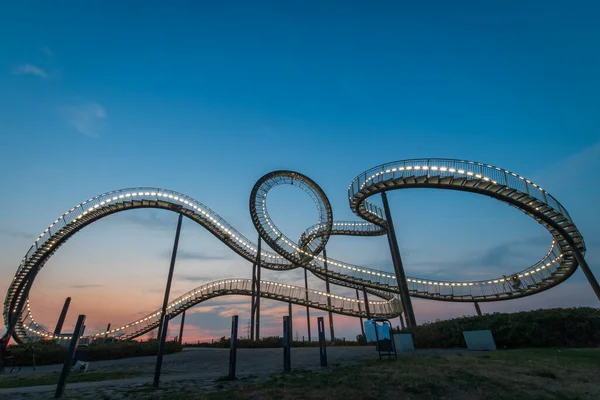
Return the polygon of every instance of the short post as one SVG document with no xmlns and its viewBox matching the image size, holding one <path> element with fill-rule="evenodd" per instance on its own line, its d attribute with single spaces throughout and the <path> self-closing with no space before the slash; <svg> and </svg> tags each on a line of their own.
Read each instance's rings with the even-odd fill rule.
<svg viewBox="0 0 600 400">
<path fill-rule="evenodd" d="M 404 319 L 402 317 L 402 313 L 401 315 L 400 313 L 399 318 L 401 326 L 401 327 L 404 331 L 405 328 L 405 326 Z"/>
<path fill-rule="evenodd" d="M 291 371 L 291 339 L 290 324 L 290 320 L 288 316 L 283 316 L 283 343 L 284 371 L 287 372 Z"/>
<path fill-rule="evenodd" d="M 324 321 L 323 317 L 318 317 L 317 320 L 318 332 L 319 342 L 320 364 L 323 368 L 327 366 L 327 353 L 326 349 L 325 330 Z"/>
<path fill-rule="evenodd" d="M 180 326 L 179 338 L 179 343 L 181 346 L 182 342 L 183 332 L 185 320 L 185 313 L 186 315 L 185 309 L 182 314 L 181 324 Z"/>
<path fill-rule="evenodd" d="M 169 271 L 161 313 L 159 325 L 159 329 L 160 335 L 158 339 L 159 341 L 159 346 L 155 370 L 153 386 L 158 387 L 159 383 L 164 351 L 165 343 L 167 335 L 168 325 L 169 319 L 166 311 L 169 297 L 173 274 L 176 258 L 179 240 L 183 216 L 183 214 L 179 214 L 178 222 L 176 232 Z"/>
<path fill-rule="evenodd" d="M 59 398 L 63 395 L 67 380 L 68 376 L 70 372 L 73 361 L 86 317 L 85 315 L 79 315 L 69 346 L 67 354 L 61 373 L 57 387 L 55 393 L 55 398 Z"/>
<path fill-rule="evenodd" d="M 238 315 L 234 315 L 232 318 L 231 336 L 230 343 L 229 371 L 228 380 L 235 380 L 236 370 L 237 343 L 238 327 Z"/>
<path fill-rule="evenodd" d="M 58 335 L 61 333 L 62 329 L 68 310 L 71 301 L 71 297 L 67 297 L 65 301 L 61 312 L 54 332 L 54 335 Z"/>
<path fill-rule="evenodd" d="M 474 305 L 478 316 L 482 316 L 482 312 L 481 310 L 478 302 L 474 302 Z"/>
</svg>

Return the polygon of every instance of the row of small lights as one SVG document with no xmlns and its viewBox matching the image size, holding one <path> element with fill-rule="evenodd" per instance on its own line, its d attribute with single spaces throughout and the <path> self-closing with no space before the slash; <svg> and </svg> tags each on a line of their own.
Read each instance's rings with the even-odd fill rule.
<svg viewBox="0 0 600 400">
<path fill-rule="evenodd" d="M 420 284 L 447 286 L 470 286 L 484 284 L 484 282 L 478 283 L 460 283 L 434 282 L 424 281 L 415 279 L 407 278 L 407 281 Z M 97 337 L 109 333 L 113 333 L 148 320 L 161 314 L 157 312 L 145 318 L 135 322 L 110 331 L 93 335 Z M 360 300 L 348 298 L 310 289 L 308 290 L 313 293 L 347 301 L 357 303 L 361 302 Z M 291 288 L 305 291 L 306 290 L 295 286 L 273 282 L 262 281 L 263 284 L 287 288 Z M 184 297 L 167 308 L 170 309 L 181 303 L 189 298 L 193 295 L 200 293 L 206 289 L 200 289 Z M 242 282 L 248 282 L 248 280 L 237 279 L 239 280 L 228 280 L 209 285 L 205 288 L 207 289 L 227 283 Z M 60 337 L 47 334 L 43 332 L 34 330 L 28 327 L 25 327 L 30 331 L 42 336 L 57 339 Z M 494 284 L 509 281 L 509 277 L 486 282 L 489 284 Z M 538 272 L 552 265 L 548 263 L 537 268 L 534 272 Z M 36 323 L 31 313 L 29 301 L 27 299 L 27 309 L 31 317 L 32 322 Z M 389 303 L 389 301 L 384 301 L 380 302 L 374 301 L 369 301 L 370 304 L 376 305 Z M 519 278 L 533 274 L 533 270 L 518 275 Z M 545 258 L 550 255 L 555 245 L 554 239 L 552 245 Z M 559 258 L 563 258 L 563 254 L 559 254 Z M 556 258 L 552 263 L 559 262 Z"/>
<path fill-rule="evenodd" d="M 198 211 L 233 238 L 238 241 L 245 247 L 256 253 L 257 249 L 253 247 L 243 239 L 235 235 L 223 225 L 199 207 L 187 200 L 174 195 L 161 192 L 136 192 L 118 195 L 103 201 L 79 215 L 72 223 L 91 212 L 113 201 L 131 197 L 148 195 L 152 196 L 169 198 L 175 201 L 179 201 Z M 351 270 L 379 276 L 395 280 L 394 276 L 383 273 L 373 270 L 368 270 L 344 265 L 344 264 L 329 260 L 330 264 Z M 92 198 L 74 207 L 65 213 L 56 220 L 39 236 L 34 245 L 54 226 L 62 219 L 77 208 L 87 203 L 105 196 L 105 194 Z M 423 281 L 414 279 L 408 279 L 409 282 L 420 283 L 431 285 L 460 286 L 471 286 L 475 283 L 443 283 Z M 310 253 L 298 248 L 291 241 L 283 240 L 289 245 L 304 254 L 311 255 Z M 283 258 L 280 256 L 261 252 L 261 255 L 271 258 Z M 517 176 L 541 190 L 542 188 L 518 175 L 511 173 L 513 176 Z M 405 168 L 402 167 L 386 170 L 385 173 L 394 172 L 398 170 L 402 171 Z M 440 171 L 457 172 L 452 168 L 440 167 Z M 338 223 L 344 226 L 355 225 L 359 225 L 362 223 Z M 278 233 L 274 226 L 267 221 L 274 234 Z M 424 166 L 415 166 L 414 169 L 422 169 L 426 170 L 430 167 Z M 548 263 L 535 270 L 537 272 L 552 264 Z M 501 282 L 506 279 L 501 279 L 487 282 L 489 284 Z M 519 275 L 519 278 L 533 273 L 533 270 Z M 384 172 L 380 172 L 367 179 L 370 180 Z M 49 248 L 57 241 L 55 240 L 50 242 Z M 436 170 L 439 168 L 432 165 L 431 170 Z M 320 257 L 315 257 L 320 261 L 326 261 Z M 481 178 L 480 174 L 475 174 L 476 178 Z M 458 170 L 458 173 L 464 173 L 464 170 Z M 467 175 L 473 175 L 473 173 L 467 171 Z M 489 181 L 489 178 L 483 176 L 483 179 Z M 370 223 L 363 223 L 363 225 L 370 225 Z M 263 202 L 263 210 L 266 210 Z M 116 192 L 110 192 L 106 194 L 111 194 Z M 410 170 L 410 166 L 405 169 Z M 475 284 L 485 284 L 483 282 Z M 560 257 L 564 257 L 561 253 Z"/>
<path fill-rule="evenodd" d="M 507 280 L 503 278 L 495 280 L 491 280 L 486 282 L 436 282 L 411 278 L 406 281 L 419 284 L 446 286 L 469 286 L 491 284 L 498 283 Z M 350 266 L 331 260 L 326 260 L 322 257 L 316 256 L 316 259 L 323 262 L 327 261 L 330 264 L 354 271 L 375 275 L 396 280 L 395 276 L 385 274 L 375 270 L 368 270 Z M 306 255 L 313 256 L 314 255 L 299 248 L 292 242 L 286 239 L 282 240 L 296 251 Z M 547 262 L 547 264 L 518 275 L 520 277 L 527 276 L 535 272 L 539 272 L 552 264 Z M 263 202 L 263 208 L 265 219 L 268 225 L 276 235 L 278 233 L 267 217 L 266 210 Z M 551 248 L 544 258 L 547 258 L 550 254 L 555 244 L 553 239 Z M 557 262 L 556 258 L 552 263 Z M 560 258 L 564 257 L 561 253 Z"/>
<path fill-rule="evenodd" d="M 252 281 L 247 279 L 236 279 L 232 280 L 225 280 L 210 284 L 198 290 L 195 290 L 186 296 L 176 300 L 172 304 L 167 307 L 167 310 L 171 309 L 186 301 L 188 299 L 211 288 L 221 286 L 225 284 L 242 282 L 247 283 Z M 91 336 L 96 337 L 119 331 L 144 322 L 160 316 L 160 312 L 156 312 L 132 323 L 104 332 L 98 333 Z M 336 295 L 310 289 L 307 291 L 317 294 L 353 303 L 363 303 L 360 300 Z M 266 285 L 271 285 L 283 288 L 290 288 L 302 291 L 306 291 L 306 289 L 295 286 L 275 282 L 261 281 L 261 286 Z M 61 337 L 39 331 L 26 327 L 27 330 L 36 334 L 53 339 L 61 339 Z M 391 301 L 369 301 L 369 304 L 376 306 L 390 303 Z M 28 299 L 27 306 L 28 311 L 30 312 L 29 301 Z M 33 317 L 31 317 L 31 321 L 37 325 Z"/>
<path fill-rule="evenodd" d="M 207 219 L 213 223 L 225 233 L 229 235 L 240 243 L 246 248 L 255 252 L 258 250 L 250 243 L 245 241 L 245 238 L 235 235 L 225 226 L 220 223 L 218 219 L 213 218 L 210 213 L 197 206 L 194 202 L 188 200 L 182 197 L 163 192 L 132 192 L 118 195 L 103 201 L 85 211 L 74 219 L 72 223 L 79 219 L 103 206 L 115 201 L 138 196 L 144 196 L 161 197 L 180 202 L 199 212 Z M 101 195 L 88 200 L 74 207 L 62 215 L 49 226 L 37 239 L 34 245 L 54 226 L 67 215 L 76 209 L 94 200 L 99 199 L 106 195 Z M 281 256 L 261 252 L 261 256 L 269 258 L 281 258 Z M 52 246 L 56 241 L 51 241 Z M 108 195 L 116 192 L 109 192 Z"/>
<path fill-rule="evenodd" d="M 386 173 L 390 173 L 407 170 L 428 170 L 454 173 L 465 174 L 469 176 L 474 176 L 479 179 L 482 179 L 486 181 L 490 181 L 495 184 L 498 183 L 489 178 L 469 171 L 465 173 L 465 170 L 445 167 L 431 166 L 424 165 L 426 166 L 414 165 L 416 166 L 397 167 L 384 170 L 376 173 L 370 177 L 361 185 L 361 189 L 363 189 L 367 182 L 375 177 Z M 547 194 L 541 187 L 522 176 L 507 170 L 502 170 L 501 168 L 490 165 L 486 165 L 479 163 L 469 163 L 473 165 L 490 168 L 509 174 L 522 180 L 535 187 L 541 191 Z M 355 179 L 349 186 L 349 190 L 351 189 L 353 184 L 356 180 Z"/>
</svg>

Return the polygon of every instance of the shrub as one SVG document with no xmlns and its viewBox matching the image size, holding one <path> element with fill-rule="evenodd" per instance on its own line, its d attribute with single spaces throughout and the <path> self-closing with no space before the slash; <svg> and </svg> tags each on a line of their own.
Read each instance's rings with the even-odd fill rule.
<svg viewBox="0 0 600 400">
<path fill-rule="evenodd" d="M 541 347 L 596 347 L 600 345 L 600 309 L 583 307 L 579 308 L 566 308 L 542 309 L 533 311 L 513 313 L 494 313 L 481 316 L 465 317 L 423 324 L 413 330 L 413 340 L 416 348 L 441 348 L 466 347 L 462 332 L 466 330 L 491 330 L 498 348 Z M 411 330 L 405 329 L 400 331 L 407 334 Z"/>
<path fill-rule="evenodd" d="M 105 343 L 93 343 L 88 346 L 88 361 L 93 361 L 117 359 L 129 357 L 144 356 L 150 356 L 158 354 L 158 342 L 155 340 L 146 342 L 128 341 Z M 24 366 L 32 365 L 33 362 L 32 351 L 35 355 L 35 359 L 36 365 L 43 365 L 64 363 L 67 353 L 67 348 L 52 341 L 43 341 L 30 344 L 15 346 L 10 346 L 9 350 L 14 357 L 15 361 Z M 182 346 L 177 342 L 166 342 L 165 347 L 164 354 L 169 354 L 182 351 Z"/>
</svg>

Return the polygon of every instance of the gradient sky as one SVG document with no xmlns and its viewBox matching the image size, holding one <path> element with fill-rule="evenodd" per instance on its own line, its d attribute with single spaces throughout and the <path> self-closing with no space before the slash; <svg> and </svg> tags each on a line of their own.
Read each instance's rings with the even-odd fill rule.
<svg viewBox="0 0 600 400">
<path fill-rule="evenodd" d="M 586 239 L 589 264 L 600 276 L 600 228 L 598 176 L 600 169 L 600 74 L 600 5 L 593 1 L 456 1 L 419 2 L 418 6 L 388 1 L 370 7 L 363 2 L 193 2 L 54 2 L 8 1 L 0 6 L 0 216 L 0 290 L 3 294 L 20 261 L 37 235 L 65 211 L 93 195 L 125 187 L 154 186 L 180 191 L 208 205 L 248 237 L 257 237 L 248 213 L 248 195 L 257 178 L 274 169 L 293 169 L 308 175 L 323 187 L 333 206 L 335 220 L 355 219 L 347 204 L 347 185 L 359 172 L 385 162 L 418 157 L 450 157 L 485 162 L 515 171 L 542 185 L 567 208 Z M 107 323 L 121 324 L 160 307 L 177 217 L 167 211 L 136 210 L 107 217 L 80 232 L 47 263 L 32 288 L 31 303 L 37 320 L 53 329 L 65 296 L 73 297 L 65 331 L 71 329 L 79 312 L 87 315 L 88 331 L 103 329 Z M 391 192 L 390 200 L 407 274 L 432 279 L 479 279 L 522 270 L 546 254 L 550 234 L 523 214 L 497 201 L 468 194 L 419 190 Z M 222 277 L 250 277 L 252 267 L 192 221 L 185 220 L 171 297 Z M 251 305 L 248 297 L 215 298 L 194 308 L 187 319 L 186 340 L 209 339 L 227 335 L 232 314 L 240 314 L 243 337 Z M 534 297 L 481 305 L 484 312 L 599 304 L 579 270 L 568 282 Z M 316 209 L 302 191 L 279 186 L 269 198 L 270 214 L 291 238 L 316 221 Z M 386 238 L 333 238 L 328 247 L 330 257 L 392 272 Z M 418 322 L 475 314 L 472 305 L 413 300 Z M 263 299 L 263 335 L 280 334 L 281 316 L 287 314 L 287 305 Z M 336 316 L 337 337 L 353 338 L 359 331 L 358 320 Z M 302 271 L 266 272 L 263 279 L 302 284 Z M 294 334 L 306 335 L 304 309 L 295 306 Z M 310 286 L 324 289 L 324 282 L 311 276 Z M 352 293 L 337 287 L 335 293 Z"/>
</svg>

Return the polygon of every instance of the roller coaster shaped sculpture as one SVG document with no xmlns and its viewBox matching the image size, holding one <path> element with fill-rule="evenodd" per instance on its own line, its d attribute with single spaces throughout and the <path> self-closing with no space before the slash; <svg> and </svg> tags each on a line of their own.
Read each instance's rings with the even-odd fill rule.
<svg viewBox="0 0 600 400">
<path fill-rule="evenodd" d="M 449 281 L 412 277 L 405 277 L 409 295 L 418 298 L 458 302 L 486 302 L 518 298 L 546 290 L 564 281 L 575 272 L 578 265 L 589 269 L 583 258 L 586 250 L 583 238 L 565 208 L 543 188 L 520 175 L 488 164 L 448 159 L 412 159 L 385 164 L 366 171 L 356 177 L 348 187 L 349 208 L 364 221 L 334 221 L 329 200 L 321 188 L 308 177 L 294 171 L 274 171 L 263 176 L 252 189 L 249 205 L 251 217 L 260 237 L 275 251 L 258 250 L 256 245 L 205 205 L 185 195 L 169 190 L 154 188 L 138 188 L 118 190 L 96 196 L 70 209 L 53 222 L 35 241 L 21 262 L 6 295 L 3 312 L 4 322 L 8 328 L 4 338 L 7 342 L 11 335 L 18 343 L 42 339 L 68 339 L 68 335 L 55 335 L 41 326 L 33 316 L 28 297 L 34 279 L 48 260 L 67 240 L 84 227 L 110 214 L 137 208 L 158 208 L 180 213 L 201 225 L 243 258 L 271 270 L 286 270 L 304 268 L 321 278 L 338 285 L 364 290 L 382 299 L 369 302 L 372 317 L 398 317 L 403 310 L 397 277 L 393 273 L 372 269 L 325 257 L 323 251 L 331 235 L 375 236 L 388 234 L 388 225 L 382 209 L 367 199 L 376 194 L 398 189 L 421 188 L 448 189 L 475 193 L 492 197 L 517 208 L 544 226 L 552 236 L 548 252 L 535 264 L 513 274 L 476 281 Z M 299 187 L 311 197 L 318 209 L 319 221 L 305 231 L 297 242 L 285 236 L 272 221 L 267 211 L 267 194 L 274 187 L 286 184 Z M 351 316 L 367 317 L 363 301 L 316 290 L 274 282 L 261 281 L 257 283 L 260 296 Z M 168 303 L 167 317 L 171 318 L 205 300 L 224 295 L 253 295 L 251 279 L 224 279 L 202 285 Z M 123 339 L 135 338 L 159 327 L 160 309 L 128 324 L 106 331 L 85 335 L 90 339 L 118 334 Z"/>
</svg>

